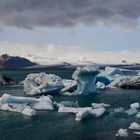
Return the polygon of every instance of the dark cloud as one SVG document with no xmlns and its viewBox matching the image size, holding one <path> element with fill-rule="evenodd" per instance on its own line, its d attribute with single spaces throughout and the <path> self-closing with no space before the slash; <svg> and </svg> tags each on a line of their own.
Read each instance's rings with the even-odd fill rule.
<svg viewBox="0 0 140 140">
<path fill-rule="evenodd" d="M 66 27 L 79 25 L 90 25 L 103 24 L 107 25 L 118 24 L 122 26 L 126 24 L 129 26 L 137 23 L 137 20 L 140 16 L 140 0 L 0 0 L 0 27 L 9 26 L 14 26 L 24 28 L 32 28 L 38 26 Z"/>
</svg>

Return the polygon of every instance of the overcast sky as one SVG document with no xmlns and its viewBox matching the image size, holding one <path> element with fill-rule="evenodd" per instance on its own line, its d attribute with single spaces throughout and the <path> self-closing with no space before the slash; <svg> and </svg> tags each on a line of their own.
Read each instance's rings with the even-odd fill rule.
<svg viewBox="0 0 140 140">
<path fill-rule="evenodd" d="M 30 56 L 35 56 L 39 59 L 41 57 L 49 59 L 47 60 L 42 59 L 43 63 L 49 63 L 50 60 L 56 61 L 83 61 L 104 62 L 106 63 L 111 61 L 114 63 L 118 63 L 122 60 L 126 60 L 134 62 L 140 62 L 140 38 L 140 24 L 139 26 L 140 18 L 140 0 L 72 0 L 0 0 L 0 54 L 6 53 L 14 55 L 18 55 L 34 59 Z"/>
</svg>

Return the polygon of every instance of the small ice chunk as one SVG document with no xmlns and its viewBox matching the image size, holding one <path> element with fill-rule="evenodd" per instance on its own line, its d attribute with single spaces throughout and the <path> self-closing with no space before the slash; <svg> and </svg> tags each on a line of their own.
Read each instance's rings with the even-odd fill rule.
<svg viewBox="0 0 140 140">
<path fill-rule="evenodd" d="M 116 136 L 124 137 L 128 137 L 128 134 L 127 129 L 124 129 L 120 128 L 117 133 Z"/>
<path fill-rule="evenodd" d="M 30 116 L 36 115 L 36 110 L 33 109 L 29 106 L 25 107 L 25 108 L 21 113 L 25 115 Z"/>
<path fill-rule="evenodd" d="M 111 105 L 103 103 L 92 103 L 92 107 L 95 108 L 110 107 Z"/>
<path fill-rule="evenodd" d="M 90 110 L 89 109 L 89 113 L 91 116 L 98 117 L 99 117 L 103 115 L 105 111 L 105 108 L 101 107 L 103 108 L 98 108 Z"/>
<path fill-rule="evenodd" d="M 75 121 L 76 119 L 76 121 L 80 121 L 84 118 L 89 114 L 89 111 L 86 109 L 82 109 L 79 111 L 78 112 L 76 115 Z"/>
<path fill-rule="evenodd" d="M 120 107 L 116 108 L 115 107 L 114 112 L 120 113 L 118 112 L 123 112 L 124 110 L 124 108 Z"/>
<path fill-rule="evenodd" d="M 138 123 L 134 122 L 130 124 L 129 129 L 140 130 L 140 125 Z"/>
<path fill-rule="evenodd" d="M 106 89 L 106 88 L 105 84 L 101 82 L 97 82 L 96 85 L 97 89 L 102 89 L 100 90 Z"/>
<path fill-rule="evenodd" d="M 136 113 L 137 115 L 137 111 L 138 112 L 136 108 L 131 108 L 125 112 L 127 113 L 127 114 L 131 116 L 135 115 Z"/>
<path fill-rule="evenodd" d="M 83 107 L 85 108 L 79 107 L 78 108 L 72 107 L 59 107 L 58 112 L 72 113 L 77 113 L 81 110 L 91 110 L 93 108 L 91 107 Z"/>
<path fill-rule="evenodd" d="M 134 134 L 140 135 L 140 132 L 134 132 Z"/>
<path fill-rule="evenodd" d="M 59 107 L 78 107 L 78 101 L 74 102 L 75 101 L 63 101 L 59 103 L 56 103 L 56 106 Z"/>
<path fill-rule="evenodd" d="M 131 108 L 135 108 L 138 109 L 140 106 L 140 104 L 138 103 L 134 103 L 130 105 Z"/>
<path fill-rule="evenodd" d="M 140 118 L 140 112 L 138 112 L 135 117 L 138 118 Z"/>
<path fill-rule="evenodd" d="M 69 107 L 59 107 L 58 112 L 71 113 L 76 113 L 82 109 L 83 108 L 79 108 Z"/>
</svg>

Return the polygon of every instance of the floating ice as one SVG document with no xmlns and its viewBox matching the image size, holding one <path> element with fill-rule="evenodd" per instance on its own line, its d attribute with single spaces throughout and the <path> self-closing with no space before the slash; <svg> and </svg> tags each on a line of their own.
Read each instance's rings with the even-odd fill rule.
<svg viewBox="0 0 140 140">
<path fill-rule="evenodd" d="M 89 111 L 86 109 L 81 109 L 80 112 L 79 110 L 77 114 L 76 112 L 76 118 L 75 119 L 76 121 L 80 121 L 88 115 L 89 115 Z"/>
<path fill-rule="evenodd" d="M 127 113 L 127 114 L 131 116 L 136 115 L 138 112 L 139 111 L 135 108 L 131 108 L 125 112 Z"/>
<path fill-rule="evenodd" d="M 140 118 L 140 112 L 138 112 L 135 117 L 138 118 Z"/>
<path fill-rule="evenodd" d="M 74 92 L 72 91 L 76 90 L 77 86 L 77 81 L 73 80 L 68 80 L 64 79 L 63 82 L 64 86 L 65 86 L 60 92 L 60 93 L 69 92 Z"/>
<path fill-rule="evenodd" d="M 103 103 L 92 103 L 92 107 L 95 108 L 108 107 L 112 106 L 111 105 Z"/>
<path fill-rule="evenodd" d="M 127 129 L 124 129 L 120 128 L 117 133 L 116 136 L 124 137 L 128 137 L 128 134 Z"/>
<path fill-rule="evenodd" d="M 54 109 L 52 99 L 49 95 L 47 96 L 43 96 L 38 99 L 37 98 L 21 97 L 16 96 L 12 96 L 8 94 L 4 94 L 0 99 L 1 99 L 0 102 L 0 108 L 1 110 L 10 111 L 18 112 L 22 113 L 22 111 L 25 115 L 27 113 L 28 116 L 28 109 L 29 111 L 29 115 L 35 114 L 31 112 L 35 112 L 34 109 L 39 110 L 52 110 Z M 26 110 L 23 112 L 24 108 Z"/>
<path fill-rule="evenodd" d="M 25 108 L 27 105 L 28 104 L 24 104 L 12 103 L 5 103 L 4 105 L 3 103 L 0 107 L 1 110 L 7 111 L 18 112 L 22 112 Z"/>
<path fill-rule="evenodd" d="M 139 135 L 140 135 L 140 132 L 134 132 L 134 134 Z"/>
<path fill-rule="evenodd" d="M 62 79 L 58 76 L 51 74 L 40 73 L 38 74 L 31 74 L 27 75 L 26 79 L 24 81 L 24 90 L 26 93 L 27 94 L 33 95 L 40 94 L 55 94 L 59 93 L 60 90 L 64 87 Z"/>
<path fill-rule="evenodd" d="M 108 86 L 109 88 L 116 87 L 127 89 L 140 89 L 140 76 L 123 76 L 118 78 L 117 78 L 109 85 Z"/>
<path fill-rule="evenodd" d="M 55 103 L 57 107 L 78 107 L 78 101 L 74 102 L 75 101 L 64 101 L 57 103 L 58 102 Z"/>
<path fill-rule="evenodd" d="M 98 108 L 90 110 L 89 109 L 89 114 L 94 117 L 99 117 L 103 115 L 105 111 L 105 108 L 101 107 L 102 108 Z"/>
<path fill-rule="evenodd" d="M 140 104 L 138 103 L 134 103 L 130 105 L 131 108 L 135 108 L 138 109 L 140 106 Z"/>
<path fill-rule="evenodd" d="M 79 111 L 84 109 L 85 110 L 91 110 L 93 108 L 91 107 L 83 107 L 85 108 L 79 107 L 78 108 L 72 107 L 59 107 L 58 112 L 71 113 L 78 113 Z"/>
<path fill-rule="evenodd" d="M 140 130 L 140 125 L 138 123 L 134 122 L 130 124 L 129 129 Z"/>
<path fill-rule="evenodd" d="M 36 115 L 36 110 L 32 109 L 30 106 L 26 106 L 22 112 L 21 113 L 28 116 L 32 116 Z"/>
<path fill-rule="evenodd" d="M 116 108 L 115 107 L 114 112 L 120 113 L 118 112 L 123 112 L 124 110 L 124 108 L 120 107 Z"/>
<path fill-rule="evenodd" d="M 80 67 L 76 69 L 77 70 L 73 73 L 72 78 L 77 81 L 77 83 L 78 85 L 76 90 L 70 94 L 66 93 L 68 95 L 86 95 L 91 94 L 96 92 L 96 87 L 95 83 L 96 77 L 99 73 L 99 69 L 96 67 L 92 65 L 88 65 L 88 66 L 83 67 L 85 68 L 80 68 Z"/>
<path fill-rule="evenodd" d="M 100 90 L 106 89 L 106 88 L 105 84 L 101 82 L 98 82 L 96 83 L 97 89 L 102 89 Z"/>
</svg>

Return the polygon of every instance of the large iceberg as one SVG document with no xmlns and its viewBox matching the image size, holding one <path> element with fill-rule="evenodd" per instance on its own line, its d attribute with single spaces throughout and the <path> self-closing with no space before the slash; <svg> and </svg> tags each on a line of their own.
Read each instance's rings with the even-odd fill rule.
<svg viewBox="0 0 140 140">
<path fill-rule="evenodd" d="M 43 96 L 38 99 L 37 98 L 23 97 L 12 96 L 8 94 L 4 94 L 0 99 L 0 109 L 3 110 L 7 111 L 18 112 L 26 115 L 31 116 L 36 114 L 36 110 L 52 110 L 54 109 L 54 105 L 51 97 L 49 96 Z"/>
<path fill-rule="evenodd" d="M 58 76 L 51 74 L 40 73 L 38 74 L 31 74 L 27 75 L 26 79 L 24 81 L 24 91 L 27 92 L 25 93 L 30 95 L 43 94 L 55 94 L 59 93 L 59 92 L 64 86 L 62 79 Z"/>
<path fill-rule="evenodd" d="M 116 82 L 116 79 L 121 78 L 122 78 L 122 76 L 127 78 L 133 76 L 131 77 L 135 76 L 138 76 L 139 74 L 139 72 L 134 70 L 121 69 L 112 67 L 107 67 L 109 66 L 105 67 L 105 70 L 101 71 L 101 73 L 97 76 L 96 81 L 97 83 L 98 81 L 104 83 L 105 85 L 109 85 L 111 83 L 115 80 Z"/>
<path fill-rule="evenodd" d="M 80 67 L 79 66 L 73 74 L 72 77 L 76 82 L 77 80 L 77 88 L 74 92 L 70 93 L 68 92 L 63 94 L 70 95 L 86 95 L 91 94 L 96 92 L 96 87 L 95 80 L 96 82 L 96 77 L 99 73 L 99 69 L 93 65 L 88 65 L 82 68 Z"/>
<path fill-rule="evenodd" d="M 107 86 L 110 88 L 117 87 L 127 89 L 140 89 L 140 76 L 121 76 L 123 77 L 116 78 L 112 83 Z"/>
</svg>

